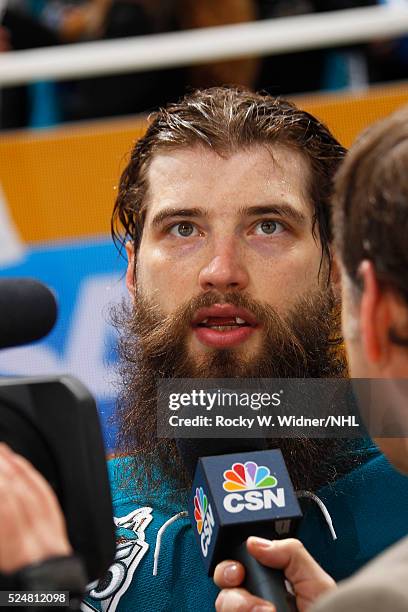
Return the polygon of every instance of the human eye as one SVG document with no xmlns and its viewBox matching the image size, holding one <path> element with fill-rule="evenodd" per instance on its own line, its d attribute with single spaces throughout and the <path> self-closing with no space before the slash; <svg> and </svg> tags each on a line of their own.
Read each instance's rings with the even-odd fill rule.
<svg viewBox="0 0 408 612">
<path fill-rule="evenodd" d="M 261 236 L 276 235 L 282 233 L 287 228 L 283 224 L 278 221 L 270 219 L 266 219 L 257 223 L 254 228 L 254 233 Z"/>
<path fill-rule="evenodd" d="M 186 238 L 199 235 L 198 231 L 194 224 L 190 222 L 183 221 L 178 223 L 174 224 L 168 228 L 168 234 L 178 237 Z"/>
</svg>

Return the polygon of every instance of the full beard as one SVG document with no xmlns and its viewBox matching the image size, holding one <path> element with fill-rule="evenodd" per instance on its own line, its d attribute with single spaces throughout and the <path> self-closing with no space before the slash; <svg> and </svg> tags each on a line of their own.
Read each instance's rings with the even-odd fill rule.
<svg viewBox="0 0 408 612">
<path fill-rule="evenodd" d="M 173 490 L 188 489 L 192 482 L 181 462 L 174 439 L 158 439 L 156 430 L 157 382 L 163 378 L 263 378 L 344 377 L 348 372 L 339 332 L 339 308 L 331 291 L 327 290 L 299 300 L 285 319 L 270 306 L 262 304 L 238 292 L 223 294 L 211 292 L 198 296 L 169 316 L 163 316 L 154 302 L 137 293 L 133 307 L 124 302 L 114 311 L 114 323 L 121 333 L 119 348 L 121 360 L 121 391 L 119 395 L 117 415 L 119 420 L 118 451 L 133 458 L 132 479 L 136 487 L 148 488 L 147 494 L 155 491 L 163 480 L 170 481 Z M 281 449 L 295 488 L 315 491 L 351 470 L 362 461 L 360 453 L 355 453 L 356 441 L 340 439 L 313 439 L 299 438 L 268 439 L 268 447 Z M 191 322 L 197 310 L 217 303 L 227 303 L 248 309 L 262 326 L 263 338 L 257 354 L 249 360 L 239 349 L 212 350 L 201 356 L 190 355 L 186 340 L 191 332 Z"/>
</svg>

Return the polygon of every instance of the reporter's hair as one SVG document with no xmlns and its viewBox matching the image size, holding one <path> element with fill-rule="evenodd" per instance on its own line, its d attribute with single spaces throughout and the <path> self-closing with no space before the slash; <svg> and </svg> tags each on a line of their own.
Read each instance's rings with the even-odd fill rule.
<svg viewBox="0 0 408 612">
<path fill-rule="evenodd" d="M 359 264 L 365 259 L 372 260 L 378 280 L 382 285 L 390 287 L 408 304 L 408 106 L 368 128 L 355 143 L 348 154 L 335 179 L 335 186 L 333 200 L 333 228 L 336 247 L 347 273 L 356 288 L 362 288 L 358 274 Z"/>
<path fill-rule="evenodd" d="M 223 156 L 256 144 L 269 145 L 282 145 L 303 154 L 309 163 L 310 171 L 307 188 L 314 207 L 313 232 L 315 237 L 317 226 L 322 247 L 322 259 L 325 254 L 330 262 L 330 200 L 333 176 L 345 154 L 345 150 L 322 123 L 310 114 L 297 108 L 293 103 L 267 95 L 252 93 L 243 89 L 217 87 L 204 90 L 198 90 L 184 97 L 180 102 L 171 104 L 151 116 L 150 124 L 144 137 L 135 144 L 128 164 L 121 177 L 111 223 L 112 236 L 120 251 L 127 239 L 133 240 L 135 251 L 139 247 L 145 220 L 148 188 L 147 171 L 154 155 L 159 151 L 186 148 L 200 145 L 211 149 Z"/>
</svg>

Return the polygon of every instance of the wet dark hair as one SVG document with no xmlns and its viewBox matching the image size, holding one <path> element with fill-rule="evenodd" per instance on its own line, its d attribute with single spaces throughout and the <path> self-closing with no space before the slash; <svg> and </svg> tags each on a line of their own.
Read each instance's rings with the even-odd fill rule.
<svg viewBox="0 0 408 612">
<path fill-rule="evenodd" d="M 335 186 L 333 218 L 337 247 L 351 280 L 358 284 L 357 271 L 362 260 L 369 259 L 373 261 L 379 279 L 394 287 L 408 303 L 408 127 L 408 106 L 372 126 L 361 135 L 348 154 L 335 180 Z"/>
<path fill-rule="evenodd" d="M 365 259 L 372 260 L 378 281 L 383 286 L 390 288 L 408 305 L 408 164 L 408 107 L 405 108 L 368 128 L 352 147 L 336 177 L 333 201 L 333 223 L 336 247 L 348 275 L 357 290 L 361 289 L 361 283 L 358 273 L 360 263 Z M 401 345 L 408 346 L 408 337 L 404 338 L 398 336 L 392 331 L 392 340 Z"/>
<path fill-rule="evenodd" d="M 140 244 L 146 215 L 147 171 L 154 155 L 159 151 L 184 148 L 200 145 L 210 148 L 223 156 L 258 144 L 267 145 L 281 145 L 300 152 L 308 161 L 310 169 L 308 192 L 314 207 L 313 224 L 313 235 L 318 230 L 322 248 L 322 260 L 325 255 L 330 263 L 330 200 L 333 177 L 346 151 L 323 124 L 310 114 L 297 108 L 294 104 L 288 101 L 235 88 L 216 88 L 197 91 L 184 97 L 180 102 L 169 105 L 152 116 L 147 132 L 134 146 L 129 163 L 121 176 L 117 198 L 114 208 L 111 225 L 113 239 L 120 250 L 128 239 L 132 240 L 136 252 Z"/>
</svg>

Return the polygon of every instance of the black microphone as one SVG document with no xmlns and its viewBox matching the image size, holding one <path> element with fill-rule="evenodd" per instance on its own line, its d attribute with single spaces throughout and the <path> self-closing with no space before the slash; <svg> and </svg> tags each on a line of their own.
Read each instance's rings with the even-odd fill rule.
<svg viewBox="0 0 408 612">
<path fill-rule="evenodd" d="M 176 446 L 187 470 L 192 474 L 192 469 L 196 466 L 188 508 L 190 519 L 203 562 L 209 575 L 213 575 L 215 567 L 221 560 L 232 559 L 242 562 L 246 570 L 244 586 L 250 593 L 274 604 L 278 612 L 296 611 L 295 598 L 286 590 L 284 573 L 280 570 L 265 567 L 247 552 L 246 541 L 250 535 L 271 539 L 289 537 L 302 514 L 281 451 L 277 449 L 265 451 L 266 441 L 259 439 L 179 439 Z"/>
<path fill-rule="evenodd" d="M 43 284 L 33 279 L 27 278 L 2 278 L 0 282 L 0 348 L 9 348 L 32 342 L 46 336 L 54 326 L 57 316 L 57 305 L 53 293 Z"/>
</svg>

